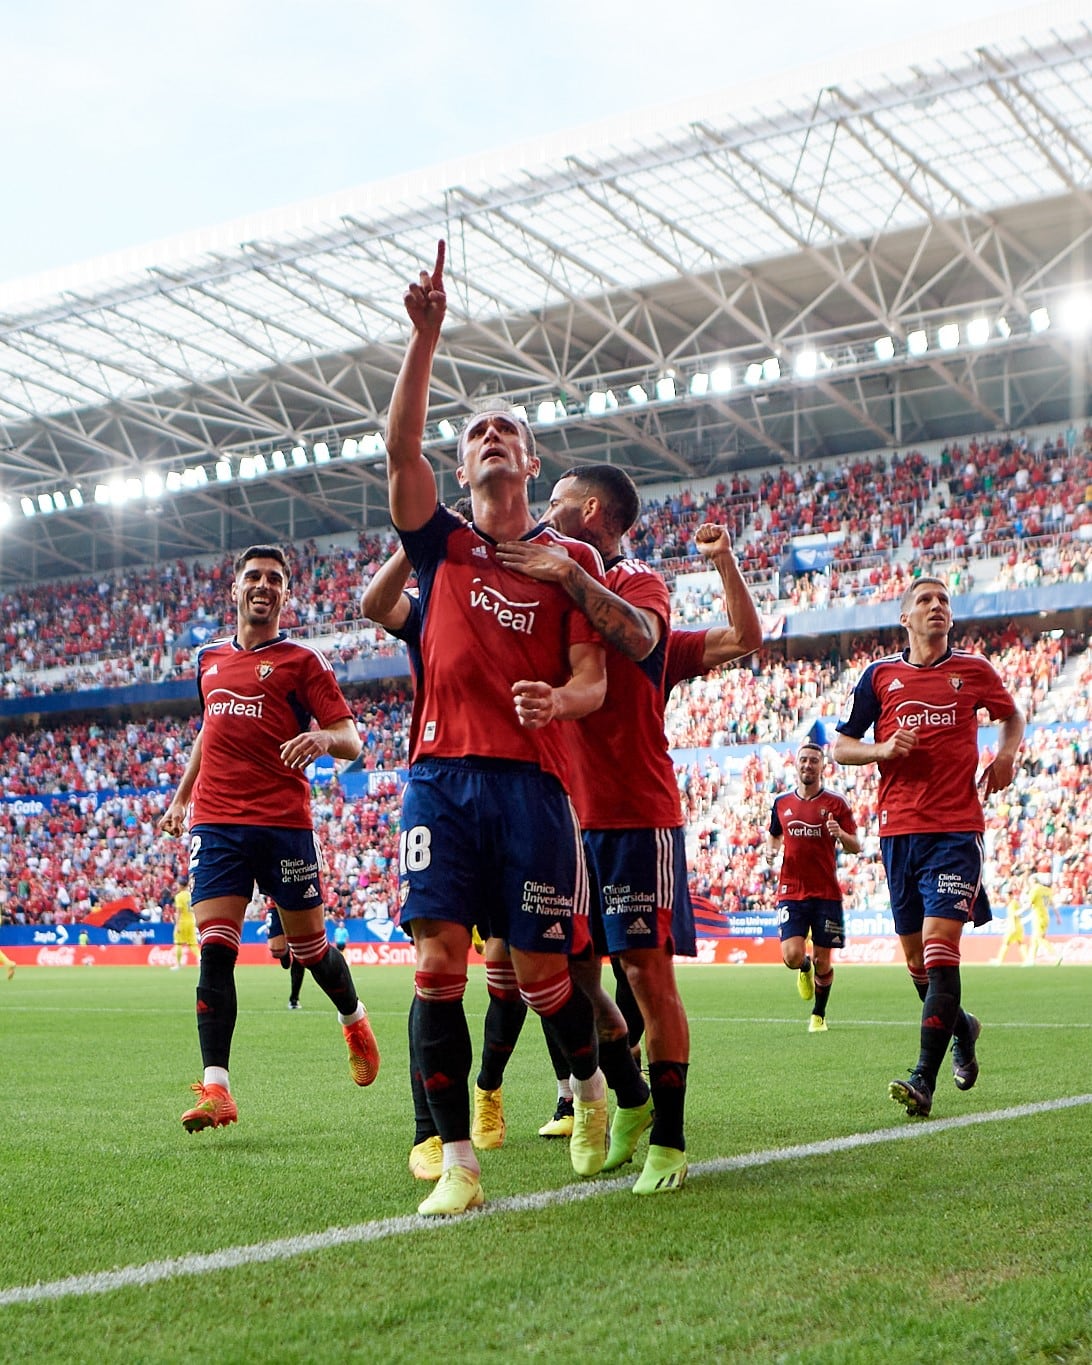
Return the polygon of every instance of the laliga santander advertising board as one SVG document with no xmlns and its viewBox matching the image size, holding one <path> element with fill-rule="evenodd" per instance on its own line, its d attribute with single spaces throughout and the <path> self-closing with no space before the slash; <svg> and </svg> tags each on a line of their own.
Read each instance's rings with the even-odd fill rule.
<svg viewBox="0 0 1092 1365">
<path fill-rule="evenodd" d="M 0 947 L 17 965 L 57 967 L 134 965 L 169 968 L 176 963 L 172 924 L 146 921 L 137 912 L 120 916 L 108 906 L 84 922 L 50 925 L 4 925 L 0 930 Z M 725 915 L 716 903 L 703 896 L 694 896 L 697 957 L 677 959 L 678 964 L 780 965 L 781 953 L 776 911 L 745 911 Z M 846 911 L 847 947 L 835 951 L 835 961 L 842 965 L 902 965 L 902 953 L 887 906 L 863 912 Z M 350 939 L 343 950 L 351 967 L 414 964 L 414 946 L 392 920 L 346 919 Z M 1092 964 L 1092 906 L 1060 907 L 1062 921 L 1046 939 L 1050 953 L 1068 964 Z M 989 963 L 996 958 L 1007 927 L 1003 916 L 980 929 L 968 929 L 962 937 L 961 954 L 964 963 Z M 241 965 L 271 965 L 264 920 L 246 921 L 238 960 Z M 193 953 L 187 952 L 187 970 L 192 969 Z M 120 902 L 113 904 L 131 912 L 131 907 Z"/>
</svg>

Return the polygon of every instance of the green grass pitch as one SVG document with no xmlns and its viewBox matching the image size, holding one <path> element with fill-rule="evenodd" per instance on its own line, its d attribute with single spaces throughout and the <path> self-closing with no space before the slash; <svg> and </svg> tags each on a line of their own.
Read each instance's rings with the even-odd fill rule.
<svg viewBox="0 0 1092 1365">
<path fill-rule="evenodd" d="M 239 1125 L 188 1136 L 178 1121 L 200 1067 L 193 1013 L 194 969 L 24 969 L 0 987 L 0 1035 L 6 1084 L 0 1119 L 0 1360 L 85 1362 L 515 1361 L 965 1362 L 1092 1361 L 1092 1016 L 1082 967 L 967 968 L 963 1000 L 983 1021 L 979 1086 L 961 1095 L 943 1071 L 931 1120 L 909 1121 L 885 1091 L 916 1059 L 919 1005 L 904 969 L 865 966 L 838 970 L 826 1034 L 810 1035 L 792 972 L 774 968 L 683 968 L 679 974 L 693 1029 L 687 1133 L 692 1176 L 681 1193 L 639 1200 L 628 1191 L 635 1173 L 581 1183 L 572 1175 L 565 1144 L 536 1136 L 554 1106 L 554 1083 L 537 1020 L 529 1019 L 505 1081 L 506 1145 L 481 1156 L 486 1209 L 460 1220 L 418 1220 L 414 1209 L 427 1190 L 405 1167 L 413 1135 L 405 1055 L 410 969 L 356 970 L 384 1057 L 379 1080 L 365 1091 L 352 1085 L 334 1011 L 308 977 L 298 1014 L 286 1010 L 288 975 L 273 966 L 241 968 L 232 1078 Z M 472 1035 L 480 1040 L 485 973 L 473 970 L 467 996 Z"/>
</svg>

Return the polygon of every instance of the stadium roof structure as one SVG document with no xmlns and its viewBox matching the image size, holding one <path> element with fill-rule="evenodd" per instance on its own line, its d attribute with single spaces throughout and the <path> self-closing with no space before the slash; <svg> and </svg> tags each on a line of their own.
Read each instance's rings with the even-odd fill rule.
<svg viewBox="0 0 1092 1365">
<path fill-rule="evenodd" d="M 0 286 L 0 519 L 0 587 L 213 553 L 271 537 L 292 541 L 387 524 L 382 422 L 407 334 L 401 292 L 447 239 L 448 323 L 437 360 L 426 448 L 453 499 L 456 429 L 469 412 L 500 403 L 525 406 L 544 453 L 540 498 L 560 471 L 579 460 L 612 460 L 644 484 L 1078 419 L 1088 412 L 1088 258 L 1092 229 L 1092 26 L 1072 20 L 1033 40 L 998 22 L 947 56 L 904 52 L 882 72 L 861 61 L 835 79 L 748 88 L 391 181 L 66 274 L 46 292 Z"/>
</svg>

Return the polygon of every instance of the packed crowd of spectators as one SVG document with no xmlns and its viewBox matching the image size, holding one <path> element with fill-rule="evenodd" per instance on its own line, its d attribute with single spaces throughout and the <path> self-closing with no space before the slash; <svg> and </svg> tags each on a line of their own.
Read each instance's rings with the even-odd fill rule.
<svg viewBox="0 0 1092 1365">
<path fill-rule="evenodd" d="M 679 623 L 695 624 L 723 613 L 723 599 L 715 587 L 688 588 L 686 576 L 703 567 L 693 536 L 705 519 L 729 525 L 746 578 L 765 612 L 776 614 L 897 599 L 917 573 L 943 571 L 957 594 L 978 585 L 1001 589 L 1085 580 L 1092 535 L 1092 426 L 1078 437 L 1073 429 L 1037 446 L 1021 438 L 950 445 L 932 462 L 917 451 L 834 465 L 782 469 L 722 480 L 709 493 L 682 488 L 671 496 L 646 502 L 628 543 L 631 552 L 681 582 L 676 606 Z M 142 571 L 89 576 L 0 595 L 0 686 L 8 697 L 192 676 L 194 643 L 227 627 L 229 556 L 207 562 L 175 562 Z M 396 542 L 392 531 L 321 549 L 312 541 L 292 549 L 292 594 L 283 618 L 286 628 L 315 638 L 337 663 L 401 652 L 390 636 L 361 619 L 360 587 L 386 559 Z M 813 571 L 788 562 L 793 537 L 818 534 L 829 536 L 830 562 Z"/>
</svg>

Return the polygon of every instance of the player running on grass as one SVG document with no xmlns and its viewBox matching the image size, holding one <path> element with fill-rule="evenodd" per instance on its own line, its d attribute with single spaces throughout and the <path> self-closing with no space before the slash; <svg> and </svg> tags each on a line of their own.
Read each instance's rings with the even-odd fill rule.
<svg viewBox="0 0 1092 1365">
<path fill-rule="evenodd" d="M 772 868 L 782 850 L 784 854 L 778 878 L 777 903 L 782 955 L 785 966 L 798 972 L 798 990 L 802 999 L 813 1002 L 808 1032 L 827 1032 L 826 1009 L 834 978 L 832 951 L 845 945 L 843 898 L 837 875 L 837 849 L 858 854 L 861 848 L 853 813 L 843 796 L 823 786 L 824 750 L 810 739 L 799 746 L 796 758 L 797 782 L 794 789 L 776 796 L 772 807 L 766 858 Z M 809 934 L 813 953 L 806 951 Z"/>
<path fill-rule="evenodd" d="M 237 1107 L 230 1088 L 229 1061 L 237 1014 L 235 971 L 245 913 L 255 885 L 277 905 L 289 948 L 336 1006 L 348 1046 L 350 1071 L 357 1085 L 369 1085 L 378 1073 L 379 1052 L 346 962 L 327 942 L 321 884 L 321 859 L 313 828 L 306 767 L 322 754 L 351 760 L 362 750 L 359 732 L 326 657 L 311 645 L 290 640 L 279 628 L 291 574 L 281 548 L 256 544 L 237 555 L 230 595 L 238 613 L 235 636 L 212 641 L 197 653 L 197 677 L 203 722 L 178 788 L 159 825 L 164 833 L 180 837 L 189 814 L 189 867 L 192 903 L 201 945 L 197 1000 L 197 1025 L 204 1072 L 193 1088 L 199 1101 L 182 1115 L 182 1125 L 190 1132 L 237 1122 Z"/>
<path fill-rule="evenodd" d="M 926 1116 L 931 1112 L 938 1071 L 951 1040 L 954 1083 L 961 1091 L 974 1087 L 980 1070 L 975 1047 L 980 1031 L 980 1021 L 961 1006 L 960 939 L 966 923 L 986 924 L 992 917 L 982 882 L 984 817 L 981 799 L 1011 783 L 1025 719 L 991 663 L 980 655 L 950 647 L 953 621 L 948 588 L 942 579 L 922 576 L 907 589 L 900 603 L 900 620 L 908 635 L 907 649 L 869 664 L 854 687 L 848 717 L 839 723 L 833 758 L 848 766 L 878 762 L 880 839 L 895 925 L 910 974 L 922 1000 L 919 1056 L 907 1080 L 892 1080 L 888 1094 L 912 1116 Z M 979 760 L 977 712 L 983 707 L 1001 726 L 997 755 L 975 783 Z M 873 742 L 861 738 L 872 729 Z"/>
</svg>

